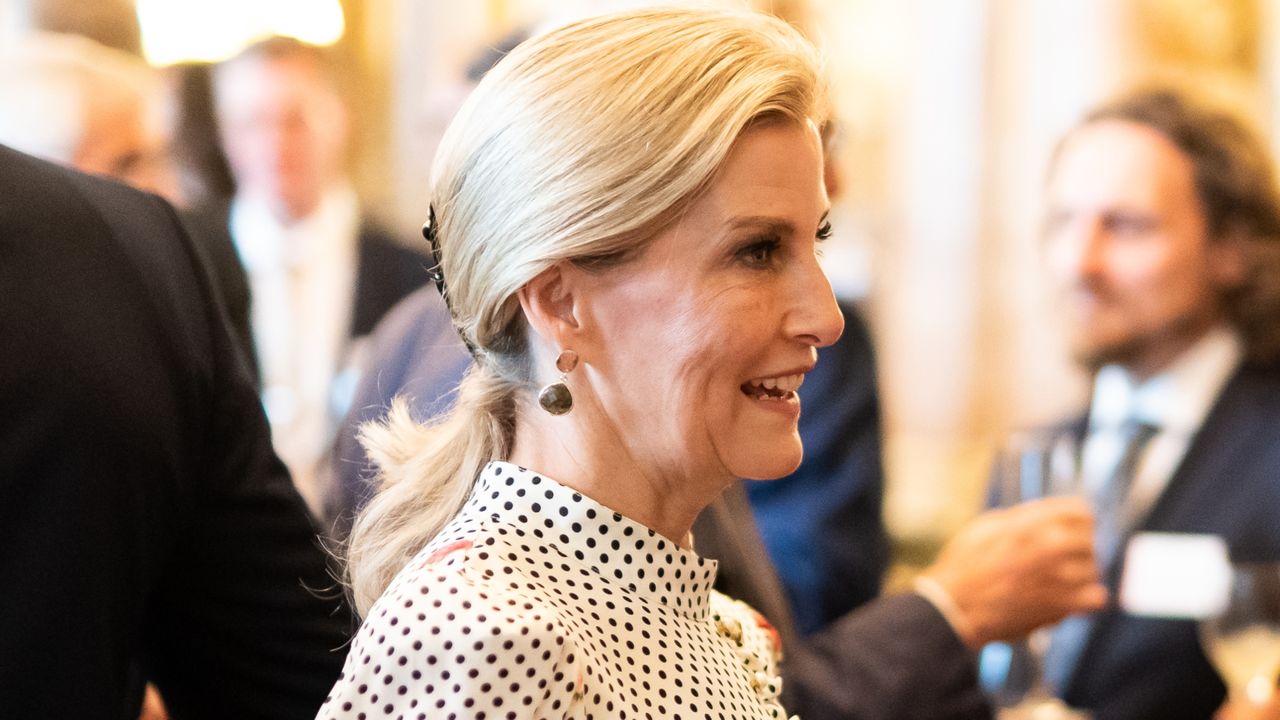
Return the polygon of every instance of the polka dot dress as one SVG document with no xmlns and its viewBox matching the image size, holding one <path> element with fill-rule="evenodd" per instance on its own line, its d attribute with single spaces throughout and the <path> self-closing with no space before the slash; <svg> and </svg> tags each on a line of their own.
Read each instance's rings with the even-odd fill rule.
<svg viewBox="0 0 1280 720">
<path fill-rule="evenodd" d="M 778 698 L 777 636 L 754 611 L 711 590 L 717 564 L 685 550 L 651 530 L 550 479 L 504 462 L 488 464 L 464 510 L 403 570 L 372 609 L 353 642 L 343 672 L 318 717 L 367 720 L 377 718 L 484 720 L 586 718 L 601 720 L 787 719 Z"/>
</svg>

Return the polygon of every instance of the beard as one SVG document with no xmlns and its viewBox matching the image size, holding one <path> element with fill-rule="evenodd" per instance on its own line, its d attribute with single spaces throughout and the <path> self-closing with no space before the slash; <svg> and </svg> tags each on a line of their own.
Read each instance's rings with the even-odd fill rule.
<svg viewBox="0 0 1280 720">
<path fill-rule="evenodd" d="M 1215 312 L 1187 314 L 1155 328 L 1113 333 L 1112 337 L 1099 337 L 1086 327 L 1076 332 L 1070 346 L 1074 361 L 1091 374 L 1095 374 L 1103 367 L 1110 365 L 1120 366 L 1138 377 L 1148 377 L 1164 370 L 1222 319 L 1221 313 Z"/>
</svg>

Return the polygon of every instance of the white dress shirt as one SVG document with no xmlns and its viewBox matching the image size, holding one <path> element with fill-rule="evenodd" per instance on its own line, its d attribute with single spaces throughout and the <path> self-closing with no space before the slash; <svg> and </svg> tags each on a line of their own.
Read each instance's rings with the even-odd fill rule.
<svg viewBox="0 0 1280 720">
<path fill-rule="evenodd" d="M 1210 331 L 1180 356 L 1165 371 L 1137 383 L 1125 369 L 1112 365 L 1102 368 L 1096 376 L 1089 418 L 1088 433 L 1083 450 L 1083 474 L 1086 493 L 1095 498 L 1123 450 L 1121 426 L 1131 420 L 1152 424 L 1159 430 L 1145 447 L 1138 462 L 1126 505 L 1125 515 L 1129 522 L 1136 522 L 1146 515 L 1164 490 L 1186 453 L 1191 441 L 1242 359 L 1243 345 L 1239 335 L 1230 328 L 1219 326 Z"/>
<path fill-rule="evenodd" d="M 289 468 L 302 495 L 316 508 L 319 464 L 333 440 L 338 420 L 346 410 L 335 392 L 335 379 L 346 372 L 351 352 L 349 345 L 358 255 L 359 216 L 356 195 L 348 185 L 338 185 L 326 192 L 315 212 L 289 224 L 278 219 L 264 200 L 238 195 L 231 204 L 230 231 L 247 272 L 252 296 L 251 321 L 263 383 L 262 399 L 271 424 L 275 449 Z"/>
</svg>

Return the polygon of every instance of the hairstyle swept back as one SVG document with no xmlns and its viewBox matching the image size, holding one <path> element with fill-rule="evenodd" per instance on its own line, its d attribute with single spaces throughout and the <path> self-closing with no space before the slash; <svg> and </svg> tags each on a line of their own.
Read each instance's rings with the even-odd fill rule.
<svg viewBox="0 0 1280 720">
<path fill-rule="evenodd" d="M 461 384 L 454 412 L 421 426 L 412 421 L 404 403 L 397 401 L 385 423 L 362 428 L 362 439 L 380 469 L 379 492 L 356 521 L 347 550 L 349 578 L 358 609 L 364 613 L 400 569 L 460 510 L 485 462 L 508 457 L 515 434 L 517 407 L 531 388 L 526 325 L 515 295 L 522 286 L 558 261 L 604 271 L 635 256 L 709 186 L 741 132 L 761 122 L 823 123 L 828 108 L 817 51 L 794 29 L 776 18 L 753 13 L 696 9 L 645 9 L 584 20 L 533 38 L 517 47 L 485 76 L 446 132 L 433 168 L 431 201 L 438 219 L 438 239 L 455 328 L 475 349 L 476 363 Z"/>
<path fill-rule="evenodd" d="M 1192 162 L 1195 190 L 1203 211 L 1211 241 L 1241 242 L 1245 254 L 1246 278 L 1242 286 L 1226 292 L 1222 299 L 1229 321 L 1242 333 L 1249 361 L 1266 364 L 1280 361 L 1280 205 L 1270 153 L 1260 138 L 1238 115 L 1203 103 L 1173 89 L 1157 88 L 1132 93 L 1092 110 L 1078 127 L 1106 121 L 1121 121 L 1149 127 L 1173 143 Z"/>
</svg>

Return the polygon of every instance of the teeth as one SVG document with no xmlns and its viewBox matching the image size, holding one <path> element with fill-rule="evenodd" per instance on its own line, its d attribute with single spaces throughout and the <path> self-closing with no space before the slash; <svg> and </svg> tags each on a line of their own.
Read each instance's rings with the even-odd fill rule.
<svg viewBox="0 0 1280 720">
<path fill-rule="evenodd" d="M 794 392 L 803 384 L 804 374 L 793 374 L 789 375 L 755 379 L 748 381 L 747 385 L 752 388 L 760 390 L 771 390 L 780 391 L 785 393 Z"/>
</svg>

